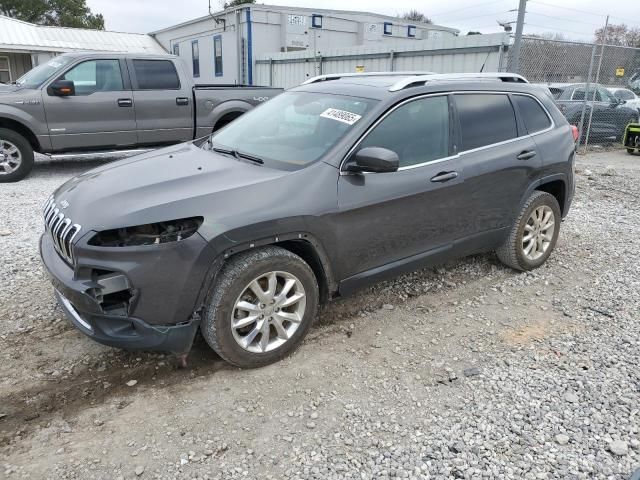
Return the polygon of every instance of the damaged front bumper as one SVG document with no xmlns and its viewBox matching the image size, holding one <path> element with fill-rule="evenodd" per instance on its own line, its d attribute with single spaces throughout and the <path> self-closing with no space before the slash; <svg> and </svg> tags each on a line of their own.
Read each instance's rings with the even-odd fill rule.
<svg viewBox="0 0 640 480">
<path fill-rule="evenodd" d="M 154 250 L 150 248 L 127 252 L 123 251 L 102 252 L 94 248 L 78 248 L 78 266 L 73 268 L 62 259 L 55 249 L 50 235 L 46 233 L 40 239 L 40 251 L 43 262 L 53 284 L 58 302 L 73 325 L 83 333 L 101 344 L 124 349 L 166 351 L 180 356 L 189 352 L 201 320 L 196 312 L 203 280 L 207 272 L 206 244 L 199 234 L 172 249 Z"/>
</svg>

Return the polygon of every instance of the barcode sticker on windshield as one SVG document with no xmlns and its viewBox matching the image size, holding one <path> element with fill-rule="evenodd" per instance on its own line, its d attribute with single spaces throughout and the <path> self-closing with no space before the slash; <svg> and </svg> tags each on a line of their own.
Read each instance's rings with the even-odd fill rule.
<svg viewBox="0 0 640 480">
<path fill-rule="evenodd" d="M 331 108 L 329 108 L 323 112 L 320 116 L 326 118 L 333 119 L 349 125 L 352 125 L 358 121 L 362 116 L 347 111 Z"/>
</svg>

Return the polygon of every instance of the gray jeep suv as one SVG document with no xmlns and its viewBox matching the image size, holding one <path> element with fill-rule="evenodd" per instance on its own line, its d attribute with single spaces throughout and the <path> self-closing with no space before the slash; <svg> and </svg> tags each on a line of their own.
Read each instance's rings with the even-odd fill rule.
<svg viewBox="0 0 640 480">
<path fill-rule="evenodd" d="M 374 282 L 456 257 L 494 250 L 503 263 L 518 270 L 530 270 L 546 262 L 556 243 L 562 218 L 567 215 L 574 191 L 574 132 L 547 93 L 513 74 L 410 75 L 378 74 L 320 76 L 275 98 L 208 137 L 99 167 L 64 183 L 48 200 L 44 210 L 46 230 L 41 239 L 41 256 L 50 273 L 60 305 L 78 329 L 100 343 L 125 348 L 166 350 L 185 358 L 198 329 L 220 357 L 240 367 L 257 367 L 276 361 L 293 351 L 310 329 L 319 304 Z"/>
</svg>

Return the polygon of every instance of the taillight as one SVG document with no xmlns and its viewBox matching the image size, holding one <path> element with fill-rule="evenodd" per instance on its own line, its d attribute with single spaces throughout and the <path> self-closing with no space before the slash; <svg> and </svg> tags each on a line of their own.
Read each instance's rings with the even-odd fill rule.
<svg viewBox="0 0 640 480">
<path fill-rule="evenodd" d="M 579 131 L 577 126 L 573 125 L 571 125 L 572 133 L 574 141 L 575 142 L 578 140 L 579 136 Z"/>
</svg>

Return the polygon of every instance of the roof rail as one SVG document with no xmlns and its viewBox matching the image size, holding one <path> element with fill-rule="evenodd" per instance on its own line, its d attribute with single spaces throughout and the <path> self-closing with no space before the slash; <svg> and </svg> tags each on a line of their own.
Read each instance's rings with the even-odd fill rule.
<svg viewBox="0 0 640 480">
<path fill-rule="evenodd" d="M 522 83 L 530 83 L 522 76 L 517 74 L 511 73 L 493 72 L 495 73 L 463 73 L 437 74 L 414 76 L 400 80 L 390 87 L 388 91 L 395 92 L 409 87 L 420 86 L 432 81 L 465 80 L 494 81 Z"/>
<path fill-rule="evenodd" d="M 432 75 L 433 72 L 418 71 L 404 72 L 374 72 L 331 74 L 326 74 L 313 77 L 300 84 L 305 85 L 325 81 L 334 80 L 338 80 L 342 78 L 357 77 L 373 77 L 378 76 L 382 77 L 391 76 L 417 77 L 425 75 Z"/>
</svg>

